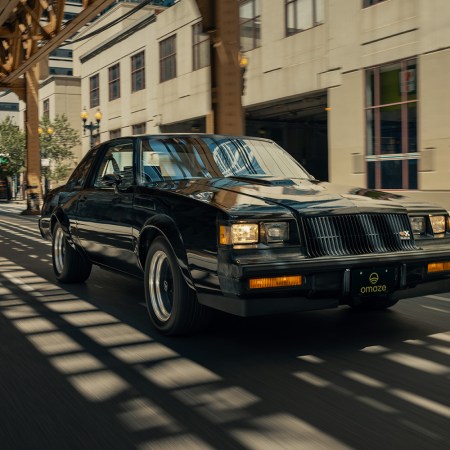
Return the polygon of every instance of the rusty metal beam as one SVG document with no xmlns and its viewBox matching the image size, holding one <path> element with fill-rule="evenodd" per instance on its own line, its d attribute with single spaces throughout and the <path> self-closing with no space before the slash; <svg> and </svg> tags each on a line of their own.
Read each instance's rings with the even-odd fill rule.
<svg viewBox="0 0 450 450">
<path fill-rule="evenodd" d="M 215 20 L 214 13 L 215 9 L 214 6 L 215 0 L 197 0 L 196 2 L 199 10 L 202 17 L 202 26 L 204 32 L 209 32 L 215 29 Z"/>
<path fill-rule="evenodd" d="M 8 1 L 3 1 L 1 5 L 0 6 L 0 24 L 2 24 L 7 21 L 21 0 L 6 0 Z"/>
<path fill-rule="evenodd" d="M 211 103 L 212 115 L 207 117 L 208 131 L 218 133 L 244 135 L 245 125 L 241 95 L 241 76 L 239 64 L 240 47 L 239 4 L 238 0 L 197 0 L 197 5 L 202 16 L 203 29 L 210 34 L 211 54 Z"/>
<path fill-rule="evenodd" d="M 50 34 L 55 34 L 50 40 L 44 42 L 42 46 L 38 48 L 32 41 L 36 42 L 36 40 L 31 40 L 29 44 L 33 47 L 27 59 L 22 58 L 20 47 L 23 52 L 22 41 L 18 43 L 14 42 L 14 59 L 10 72 L 0 79 L 0 86 L 7 87 L 15 80 L 36 65 L 38 61 L 45 57 L 67 39 L 74 35 L 79 28 L 93 18 L 115 0 L 94 0 L 86 1 L 86 8 L 79 13 L 73 20 L 63 26 L 62 25 L 63 12 L 65 0 L 57 0 L 58 9 L 55 12 L 55 30 L 50 29 L 44 29 Z M 35 2 L 40 7 L 45 6 L 45 2 Z M 18 0 L 16 6 L 20 7 Z M 6 71 L 10 67 L 5 67 Z M 16 31 L 18 26 L 16 22 Z M 0 22 L 0 25 L 5 24 Z"/>
<path fill-rule="evenodd" d="M 37 65 L 32 69 L 27 71 L 25 75 L 25 81 L 26 87 L 25 91 L 26 103 L 26 108 L 25 125 L 27 145 L 26 160 L 26 186 L 27 208 L 23 213 L 26 214 L 39 214 L 42 196 L 41 177 L 41 160 L 38 129 L 39 125 L 38 102 L 39 76 L 39 70 Z"/>
</svg>

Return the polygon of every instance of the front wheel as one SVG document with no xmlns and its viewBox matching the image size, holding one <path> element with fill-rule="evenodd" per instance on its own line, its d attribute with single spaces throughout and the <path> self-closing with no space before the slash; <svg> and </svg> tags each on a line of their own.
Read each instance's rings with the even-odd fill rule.
<svg viewBox="0 0 450 450">
<path fill-rule="evenodd" d="M 172 249 L 164 238 L 158 236 L 151 245 L 147 255 L 145 267 L 145 296 L 148 311 L 153 324 L 160 332 L 166 335 L 178 335 L 192 333 L 205 325 L 209 321 L 210 309 L 199 304 L 194 291 L 186 284 Z"/>
<path fill-rule="evenodd" d="M 58 222 L 53 229 L 52 248 L 52 257 L 54 273 L 58 281 L 65 283 L 80 283 L 85 281 L 90 276 L 92 265 L 85 255 L 70 246 L 61 225 Z"/>
</svg>

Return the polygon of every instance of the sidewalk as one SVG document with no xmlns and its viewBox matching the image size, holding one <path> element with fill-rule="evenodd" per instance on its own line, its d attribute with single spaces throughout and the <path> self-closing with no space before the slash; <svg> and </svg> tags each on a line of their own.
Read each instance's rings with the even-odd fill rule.
<svg viewBox="0 0 450 450">
<path fill-rule="evenodd" d="M 2 211 L 20 214 L 22 211 L 26 210 L 27 205 L 26 200 L 16 200 L 6 201 L 0 200 L 0 215 Z"/>
</svg>

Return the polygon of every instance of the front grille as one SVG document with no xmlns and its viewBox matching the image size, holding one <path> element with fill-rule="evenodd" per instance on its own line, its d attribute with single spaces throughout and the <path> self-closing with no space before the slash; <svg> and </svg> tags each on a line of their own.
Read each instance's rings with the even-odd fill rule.
<svg viewBox="0 0 450 450">
<path fill-rule="evenodd" d="M 312 257 L 356 255 L 374 253 L 383 253 L 401 251 L 409 251 L 417 249 L 414 240 L 409 220 L 407 214 L 353 214 L 349 215 L 343 215 L 304 217 L 303 221 L 306 240 L 307 254 Z M 401 239 L 399 234 L 403 231 L 409 232 L 410 239 Z"/>
</svg>

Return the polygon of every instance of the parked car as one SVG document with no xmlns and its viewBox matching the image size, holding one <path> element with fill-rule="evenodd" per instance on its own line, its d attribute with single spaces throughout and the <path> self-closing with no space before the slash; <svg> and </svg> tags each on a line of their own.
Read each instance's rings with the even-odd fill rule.
<svg viewBox="0 0 450 450">
<path fill-rule="evenodd" d="M 268 139 L 196 134 L 163 134 L 119 138 L 101 144 L 90 150 L 73 172 L 67 184 L 52 191 L 45 198 L 39 225 L 42 236 L 52 241 L 53 266 L 56 279 L 63 283 L 84 282 L 90 276 L 92 264 L 144 278 L 146 304 L 151 319 L 157 330 L 169 335 L 192 332 L 207 321 L 212 308 L 241 316 L 250 316 L 324 309 L 347 305 L 360 309 L 384 309 L 393 306 L 399 299 L 417 295 L 419 284 L 421 293 L 435 293 L 447 289 L 450 272 L 450 223 L 448 211 L 436 205 L 416 202 L 402 196 L 363 188 L 349 188 L 318 181 L 277 144 Z"/>
</svg>

